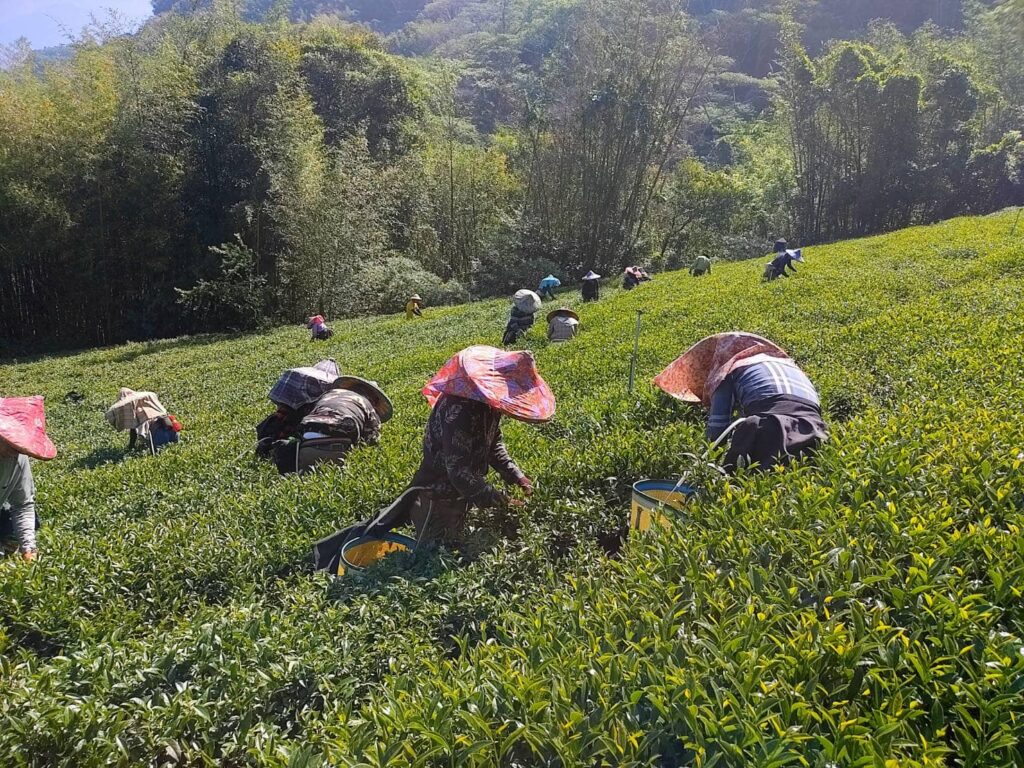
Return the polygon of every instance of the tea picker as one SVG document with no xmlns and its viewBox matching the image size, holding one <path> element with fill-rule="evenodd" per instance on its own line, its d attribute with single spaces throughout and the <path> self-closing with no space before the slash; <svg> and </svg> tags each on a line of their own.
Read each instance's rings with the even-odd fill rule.
<svg viewBox="0 0 1024 768">
<path fill-rule="evenodd" d="M 540 296 L 534 292 L 526 289 L 521 289 L 515 293 L 509 319 L 502 338 L 502 345 L 506 346 L 516 343 L 534 323 L 534 316 L 542 307 Z"/>
<path fill-rule="evenodd" d="M 321 315 L 316 315 L 307 319 L 306 326 L 310 331 L 310 335 L 311 340 L 329 340 L 333 335 L 333 331 L 326 324 L 324 317 Z"/>
<path fill-rule="evenodd" d="M 787 249 L 787 240 L 781 239 L 775 243 L 775 257 L 766 264 L 763 279 L 769 282 L 779 278 L 789 276 L 787 269 L 795 275 L 797 271 L 793 265 L 794 262 L 803 263 L 802 249 L 792 250 Z"/>
<path fill-rule="evenodd" d="M 105 418 L 117 431 L 129 431 L 128 450 L 132 450 L 140 438 L 146 445 L 153 456 L 165 446 L 178 442 L 182 425 L 173 414 L 169 414 L 155 393 L 148 391 L 135 391 L 124 386 L 119 392 L 119 397 L 105 413 Z"/>
<path fill-rule="evenodd" d="M 703 339 L 667 367 L 655 378 L 654 383 L 667 394 L 683 402 L 702 405 L 708 409 L 707 438 L 717 440 L 729 429 L 733 430 L 723 466 L 731 472 L 742 466 L 756 465 L 765 469 L 815 451 L 829 436 L 822 416 L 818 394 L 807 376 L 784 350 L 769 340 L 749 333 L 734 332 L 718 334 Z M 739 411 L 744 418 L 730 427 L 734 411 Z"/>
<path fill-rule="evenodd" d="M 583 302 L 598 301 L 600 296 L 600 285 L 599 281 L 602 276 L 591 270 L 582 278 L 581 293 Z"/>
<path fill-rule="evenodd" d="M 555 299 L 554 289 L 560 287 L 561 281 L 552 274 L 550 274 L 540 280 L 538 288 L 538 293 L 542 298 L 551 300 Z"/>
<path fill-rule="evenodd" d="M 360 377 L 346 375 L 338 378 L 331 388 L 314 402 L 308 412 L 298 423 L 295 434 L 275 446 L 274 461 L 281 474 L 296 472 L 303 474 L 322 464 L 345 465 L 347 456 L 354 447 L 361 445 L 376 445 L 379 441 L 382 425 L 393 416 L 393 408 L 390 400 L 377 383 Z"/>
<path fill-rule="evenodd" d="M 348 548 L 357 546 L 366 557 L 386 554 L 402 543 L 388 537 L 394 528 L 412 523 L 416 533 L 412 547 L 403 538 L 405 549 L 415 548 L 438 540 L 457 541 L 470 506 L 486 509 L 505 508 L 523 503 L 487 481 L 488 468 L 494 469 L 505 483 L 529 496 L 534 484 L 511 458 L 502 438 L 500 423 L 503 415 L 532 424 L 548 421 L 555 412 L 555 399 L 546 382 L 540 376 L 531 352 L 508 352 L 488 346 L 472 346 L 453 356 L 421 390 L 432 407 L 423 442 L 424 452 L 420 466 L 398 499 L 373 517 L 342 529 L 314 544 L 314 567 L 336 573 L 344 571 Z"/>
<path fill-rule="evenodd" d="M 415 317 L 422 317 L 422 309 L 421 311 L 422 299 L 418 293 L 413 293 L 408 299 L 405 306 L 405 311 L 406 319 L 412 319 Z"/>
<path fill-rule="evenodd" d="M 56 457 L 56 449 L 46 433 L 43 398 L 39 396 L 0 398 L 0 539 L 5 555 L 20 551 L 23 561 L 33 561 L 37 555 L 36 530 L 39 524 L 35 506 L 35 487 L 29 458 L 47 461 Z"/>
<path fill-rule="evenodd" d="M 570 309 L 564 307 L 549 312 L 546 318 L 548 325 L 547 336 L 549 341 L 558 343 L 572 340 L 579 333 L 580 323 L 578 314 Z"/>
</svg>

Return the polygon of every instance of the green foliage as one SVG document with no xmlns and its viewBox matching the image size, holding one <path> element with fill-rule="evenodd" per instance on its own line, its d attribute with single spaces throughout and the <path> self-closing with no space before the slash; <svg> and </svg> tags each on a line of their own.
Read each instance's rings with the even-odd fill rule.
<svg viewBox="0 0 1024 768">
<path fill-rule="evenodd" d="M 789 280 L 760 284 L 760 263 L 722 264 L 700 281 L 677 272 L 586 306 L 565 295 L 582 316 L 582 334 L 570 344 L 549 345 L 537 328 L 525 337 L 559 402 L 550 425 L 505 424 L 507 443 L 539 490 L 512 522 L 478 514 L 472 548 L 395 560 L 337 583 L 308 571 L 310 542 L 392 500 L 414 472 L 428 409 L 418 389 L 450 354 L 470 343 L 495 343 L 507 314 L 506 300 L 430 310 L 414 323 L 395 315 L 340 323 L 332 340 L 313 346 L 300 328 L 284 327 L 262 335 L 181 338 L 10 363 L 0 373 L 4 393 L 44 393 L 59 459 L 36 465 L 42 557 L 35 565 L 0 562 L 0 763 L 7 765 L 720 765 L 1012 766 L 1022 764 L 1024 419 L 1021 415 L 1024 249 L 1013 211 L 806 250 L 808 264 Z M 685 454 L 703 451 L 701 418 L 644 383 L 694 340 L 733 327 L 762 333 L 784 344 L 817 383 L 834 436 L 814 461 L 775 473 L 706 480 L 704 494 L 670 531 L 631 538 L 616 558 L 602 554 L 625 520 L 631 482 L 694 471 Z M 354 451 L 347 466 L 286 479 L 251 458 L 252 426 L 271 408 L 264 395 L 281 369 L 331 354 L 350 372 L 378 379 L 397 405 L 379 446 Z M 158 457 L 123 455 L 124 439 L 101 419 L 121 384 L 154 389 L 185 424 L 183 442 Z M 624 394 L 637 309 L 645 310 L 635 394 Z M 72 388 L 86 395 L 81 405 L 63 399 Z"/>
<path fill-rule="evenodd" d="M 211 280 L 201 280 L 189 290 L 178 289 L 179 303 L 190 313 L 204 321 L 216 323 L 223 329 L 242 330 L 260 328 L 265 322 L 268 297 L 266 279 L 256 271 L 256 255 L 239 238 L 235 241 L 211 247 L 211 252 L 221 257 L 219 274 Z"/>
</svg>

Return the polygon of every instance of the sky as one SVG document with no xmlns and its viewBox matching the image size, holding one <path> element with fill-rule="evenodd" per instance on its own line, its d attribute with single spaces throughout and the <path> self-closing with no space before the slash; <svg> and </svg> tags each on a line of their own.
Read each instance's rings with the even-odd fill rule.
<svg viewBox="0 0 1024 768">
<path fill-rule="evenodd" d="M 151 15 L 150 0 L 0 0 L 0 45 L 9 45 L 21 37 L 28 38 L 33 48 L 42 48 L 67 42 L 67 36 L 62 29 L 66 28 L 75 34 L 90 21 L 90 13 L 101 19 L 108 17 L 108 9 L 112 9 L 135 25 Z"/>
</svg>

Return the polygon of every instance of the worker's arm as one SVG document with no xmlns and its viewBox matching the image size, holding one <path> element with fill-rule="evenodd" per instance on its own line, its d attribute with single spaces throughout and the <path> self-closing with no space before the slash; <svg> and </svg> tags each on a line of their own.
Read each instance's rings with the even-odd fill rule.
<svg viewBox="0 0 1024 768">
<path fill-rule="evenodd" d="M 418 306 L 417 306 L 413 308 L 413 313 L 417 316 L 422 316 L 422 312 Z"/>
<path fill-rule="evenodd" d="M 717 439 L 731 423 L 735 405 L 734 390 L 731 382 L 727 378 L 716 390 L 712 398 L 708 416 L 706 432 L 707 439 L 713 441 Z"/>
<path fill-rule="evenodd" d="M 489 464 L 502 478 L 505 482 L 511 485 L 519 484 L 527 475 L 520 469 L 511 457 L 503 441 L 500 431 L 491 449 L 489 460 Z"/>
</svg>

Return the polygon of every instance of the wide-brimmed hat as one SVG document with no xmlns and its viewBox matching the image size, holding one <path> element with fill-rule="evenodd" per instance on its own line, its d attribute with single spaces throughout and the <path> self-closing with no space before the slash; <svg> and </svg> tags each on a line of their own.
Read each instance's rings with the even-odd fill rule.
<svg viewBox="0 0 1024 768">
<path fill-rule="evenodd" d="M 559 308 L 548 313 L 547 320 L 549 323 L 554 317 L 561 316 L 569 317 L 578 321 L 580 319 L 578 314 L 573 310 L 566 308 Z"/>
<path fill-rule="evenodd" d="M 786 240 L 781 238 L 775 242 L 774 247 L 774 251 L 777 253 L 782 252 L 786 250 L 788 244 Z"/>
<path fill-rule="evenodd" d="M 393 407 L 392 402 L 375 381 L 368 380 L 357 376 L 343 375 L 334 384 L 335 388 L 347 389 L 363 396 L 369 400 L 380 418 L 382 423 L 387 421 L 393 416 Z"/>
<path fill-rule="evenodd" d="M 432 407 L 442 395 L 451 395 L 482 402 L 511 417 L 526 422 L 536 423 L 551 420 L 556 408 L 554 394 L 538 372 L 533 355 L 527 351 L 504 351 L 484 344 L 466 348 L 448 360 L 440 370 L 424 387 L 422 392 Z"/>
<path fill-rule="evenodd" d="M 18 397 L 0 398 L 0 439 L 19 453 L 41 460 L 52 460 L 57 454 L 56 448 L 46 433 L 44 402 L 42 396 Z"/>
<path fill-rule="evenodd" d="M 733 370 L 758 362 L 765 357 L 789 359 L 789 355 L 774 343 L 757 335 L 741 332 L 729 332 L 707 337 L 694 345 L 662 371 L 654 380 L 654 384 L 671 396 L 684 402 L 709 404 L 716 389 Z"/>
<path fill-rule="evenodd" d="M 423 300 L 422 299 L 418 294 L 414 293 L 409 297 L 408 301 L 420 302 Z"/>
<path fill-rule="evenodd" d="M 122 387 L 119 391 L 118 399 L 105 413 L 105 418 L 115 429 L 123 431 L 138 428 L 152 419 L 167 415 L 166 409 L 162 404 L 156 394 L 150 391 L 135 391 L 127 387 Z"/>
<path fill-rule="evenodd" d="M 538 294 L 533 291 L 526 289 L 521 289 L 514 294 L 513 301 L 514 306 L 519 310 L 528 314 L 535 314 L 542 306 L 542 302 Z"/>
<path fill-rule="evenodd" d="M 602 275 L 596 274 L 593 270 L 589 270 L 587 274 L 583 276 L 582 280 L 593 280 L 600 279 Z"/>
</svg>

